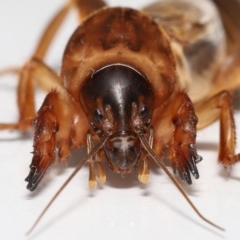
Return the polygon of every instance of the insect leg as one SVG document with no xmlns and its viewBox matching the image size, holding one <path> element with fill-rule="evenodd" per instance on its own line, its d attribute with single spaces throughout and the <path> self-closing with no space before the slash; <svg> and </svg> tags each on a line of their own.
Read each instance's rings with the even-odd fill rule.
<svg viewBox="0 0 240 240">
<path fill-rule="evenodd" d="M 39 183 L 49 167 L 55 160 L 55 150 L 56 140 L 55 136 L 58 129 L 58 123 L 56 117 L 49 106 L 47 106 L 39 112 L 34 124 L 35 129 L 34 138 L 34 143 L 33 148 L 34 146 L 33 157 L 32 162 L 30 166 L 30 172 L 26 180 L 28 182 L 27 188 L 31 191 L 35 190 L 35 189 Z"/>
<path fill-rule="evenodd" d="M 220 143 L 219 154 L 218 158 L 220 163 L 221 163 L 226 167 L 235 163 L 240 160 L 240 154 L 235 155 L 236 136 L 235 135 L 235 125 L 233 116 L 232 105 L 232 98 L 228 91 L 223 91 L 202 103 L 195 104 L 195 108 L 198 118 L 199 116 L 199 122 L 197 128 L 199 129 L 203 128 L 218 119 L 220 120 Z"/>
<path fill-rule="evenodd" d="M 69 152 L 69 148 L 70 144 L 67 140 L 69 141 L 70 130 L 69 129 L 71 122 L 70 123 L 63 119 L 60 113 L 60 109 L 57 105 L 62 106 L 62 103 L 60 99 L 60 95 L 55 91 L 53 91 L 47 95 L 42 106 L 38 112 L 36 117 L 34 121 L 34 142 L 33 147 L 34 149 L 33 154 L 33 158 L 30 167 L 30 172 L 26 180 L 28 183 L 27 188 L 31 191 L 35 190 L 35 189 L 39 183 L 49 167 L 55 160 L 56 150 L 58 144 L 59 150 L 60 160 L 65 160 Z M 57 133 L 59 133 L 59 129 L 61 124 L 66 124 L 65 134 L 64 139 L 61 135 L 61 140 L 57 138 Z M 71 116 L 68 112 L 68 118 L 71 118 Z"/>
<path fill-rule="evenodd" d="M 173 118 L 173 123 L 175 127 L 173 137 L 170 143 L 170 147 L 169 156 L 172 161 L 172 165 L 174 170 L 174 172 L 178 171 L 181 178 L 189 184 L 193 183 L 191 182 L 190 171 L 195 178 L 198 179 L 199 175 L 196 165 L 196 163 L 200 162 L 202 159 L 197 153 L 195 142 L 196 138 L 196 125 L 198 120 L 194 111 L 193 105 L 187 95 L 183 93 L 179 93 L 176 97 L 174 101 L 174 106 L 175 110 Z"/>
<path fill-rule="evenodd" d="M 32 162 L 30 166 L 30 173 L 26 179 L 29 183 L 27 187 L 29 190 L 33 191 L 41 180 L 46 171 L 55 160 L 56 149 L 57 150 L 59 161 L 65 161 L 69 154 L 70 150 L 78 148 L 83 145 L 85 145 L 85 138 L 88 127 L 88 124 L 79 106 L 64 88 L 59 87 L 58 90 L 51 91 L 46 97 L 34 121 L 34 143 L 33 145 L 34 149 Z M 55 73 L 53 72 L 48 72 L 46 68 L 47 73 L 43 71 L 42 77 L 49 78 Z"/>
<path fill-rule="evenodd" d="M 55 35 L 65 18 L 69 12 L 71 8 L 76 7 L 79 12 L 80 18 L 80 22 L 87 16 L 94 11 L 106 5 L 103 1 L 99 0 L 88 1 L 86 0 L 69 0 L 69 2 L 61 9 L 57 13 L 53 18 L 45 30 L 38 44 L 34 54 L 32 55 L 35 57 L 42 60 L 46 54 L 47 51 Z"/>
<path fill-rule="evenodd" d="M 34 84 L 39 83 L 36 85 L 46 85 L 46 80 L 44 84 L 39 81 L 35 81 L 38 79 L 45 79 L 39 75 L 45 71 L 43 69 L 47 67 L 42 63 L 40 59 L 43 59 L 55 34 L 65 17 L 69 11 L 72 4 L 69 3 L 60 10 L 53 19 L 48 26 L 43 34 L 41 38 L 34 54 L 35 57 L 31 59 L 22 67 L 18 69 L 7 69 L 0 71 L 0 75 L 11 73 L 19 74 L 18 93 L 17 91 L 18 96 L 17 100 L 18 104 L 19 114 L 20 118 L 18 123 L 6 123 L 0 124 L 0 130 L 7 129 L 15 129 L 23 131 L 27 131 L 31 127 L 33 118 L 35 117 L 34 94 L 34 89 L 33 91 Z M 49 88 L 56 88 L 56 84 L 52 85 L 50 84 L 54 81 L 49 81 L 48 83 L 49 87 L 47 89 L 49 92 Z M 59 79 L 57 78 L 57 83 L 60 83 Z M 52 76 L 51 79 L 56 79 Z"/>
<path fill-rule="evenodd" d="M 190 175 L 190 171 L 195 179 L 199 178 L 198 169 L 197 171 L 196 163 L 200 162 L 203 159 L 199 156 L 198 156 L 195 144 L 196 134 L 196 130 L 197 118 L 194 111 L 193 105 L 191 101 L 187 95 L 183 92 L 178 92 L 169 102 L 162 110 L 162 112 L 155 114 L 162 117 L 158 123 L 153 121 L 153 125 L 155 129 L 155 137 L 153 150 L 154 149 L 159 147 L 156 145 L 161 145 L 161 144 L 169 146 L 168 158 L 171 160 L 174 173 L 178 172 L 182 180 L 186 181 L 190 185 L 192 182 Z M 162 140 L 165 143 L 161 143 Z"/>
<path fill-rule="evenodd" d="M 35 116 L 34 90 L 34 85 L 36 84 L 42 87 L 43 90 L 49 91 L 53 88 L 58 89 L 62 88 L 60 84 L 60 81 L 56 74 L 40 61 L 34 58 L 25 64 L 25 66 L 19 72 L 19 76 L 20 78 L 18 86 L 18 96 L 17 100 L 19 112 L 19 121 L 16 123 L 12 123 L 8 124 L 2 123 L 0 125 L 0 130 L 7 129 L 16 129 L 22 131 L 27 131 L 32 125 L 32 121 Z"/>
<path fill-rule="evenodd" d="M 94 0 L 90 1 L 86 0 L 74 0 L 71 2 L 75 2 L 75 5 L 79 13 L 80 21 L 81 21 L 85 18 L 90 14 L 95 11 L 105 6 L 106 6 L 105 2 L 101 0 Z"/>
<path fill-rule="evenodd" d="M 35 51 L 33 55 L 35 57 L 42 60 L 46 54 L 47 50 L 48 50 L 51 43 L 57 31 L 61 25 L 68 13 L 71 8 L 72 4 L 70 2 L 67 4 L 61 9 L 57 13 L 50 22 L 43 33 L 38 43 Z"/>
</svg>

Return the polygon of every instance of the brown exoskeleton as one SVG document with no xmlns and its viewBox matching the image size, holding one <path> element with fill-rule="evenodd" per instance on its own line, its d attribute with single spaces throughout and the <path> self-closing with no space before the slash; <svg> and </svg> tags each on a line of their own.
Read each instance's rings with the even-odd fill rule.
<svg viewBox="0 0 240 240">
<path fill-rule="evenodd" d="M 34 154 L 27 179 L 28 183 L 27 188 L 32 191 L 36 188 L 50 165 L 54 162 L 56 153 L 61 161 L 65 161 L 71 150 L 87 145 L 89 154 L 83 158 L 74 173 L 66 183 L 74 176 L 84 163 L 89 162 L 89 188 L 96 188 L 96 174 L 102 184 L 106 178 L 102 164 L 105 159 L 114 171 L 120 173 L 128 173 L 139 167 L 139 180 L 144 183 L 149 182 L 149 171 L 148 162 L 152 158 L 166 171 L 173 181 L 177 184 L 163 164 L 161 158 L 165 148 L 169 148 L 168 157 L 171 161 L 174 171 L 179 173 L 182 179 L 191 184 L 191 173 L 195 179 L 199 177 L 196 165 L 202 158 L 197 154 L 195 143 L 196 135 L 196 125 L 200 129 L 220 118 L 221 130 L 219 160 L 224 166 L 229 166 L 239 161 L 239 155 L 235 155 L 235 133 L 230 92 L 240 84 L 236 81 L 239 71 L 236 66 L 239 62 L 239 16 L 234 12 L 240 9 L 238 1 L 231 1 L 234 6 L 228 6 L 227 1 L 213 1 L 218 4 L 223 24 L 216 18 L 209 18 L 203 13 L 206 7 L 183 1 L 160 2 L 145 8 L 142 12 L 127 8 L 104 8 L 104 2 L 95 0 L 90 5 L 85 1 L 72 1 L 59 12 L 44 34 L 33 57 L 19 72 L 20 77 L 18 95 L 20 114 L 20 121 L 16 124 L 0 124 L 1 129 L 18 129 L 24 131 L 31 127 L 31 122 L 34 117 Z M 83 22 L 70 39 L 65 50 L 60 78 L 43 63 L 43 58 L 53 35 L 68 11 L 73 6 L 77 7 Z M 55 88 L 47 96 L 35 118 L 33 95 L 33 79 L 42 89 Z M 213 17 L 218 14 L 211 4 L 206 4 Z"/>
</svg>

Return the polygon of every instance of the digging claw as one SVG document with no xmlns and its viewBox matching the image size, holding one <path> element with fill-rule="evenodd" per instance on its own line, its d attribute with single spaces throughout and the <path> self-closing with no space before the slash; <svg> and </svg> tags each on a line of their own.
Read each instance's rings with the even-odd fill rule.
<svg viewBox="0 0 240 240">
<path fill-rule="evenodd" d="M 28 190 L 33 191 L 35 190 L 45 174 L 49 166 L 49 160 L 48 162 L 44 164 L 44 163 L 42 160 L 38 166 L 36 164 L 32 163 L 30 166 L 30 170 L 29 174 L 25 180 L 26 181 L 28 182 L 27 187 Z M 35 159 L 33 157 L 33 163 Z"/>
<path fill-rule="evenodd" d="M 181 145 L 179 149 L 179 157 L 176 162 L 174 169 L 174 173 L 176 173 L 176 169 L 181 179 L 186 182 L 190 185 L 192 184 L 192 182 L 190 174 L 191 173 L 194 178 L 197 179 L 199 178 L 199 173 L 196 164 L 200 162 L 202 159 L 202 157 L 198 155 L 197 154 L 196 148 L 194 144 L 190 144 L 188 145 Z"/>
</svg>

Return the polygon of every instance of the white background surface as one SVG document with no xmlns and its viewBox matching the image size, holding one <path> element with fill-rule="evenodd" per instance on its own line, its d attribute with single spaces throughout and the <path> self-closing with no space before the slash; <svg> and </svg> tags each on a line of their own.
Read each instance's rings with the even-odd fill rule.
<svg viewBox="0 0 240 240">
<path fill-rule="evenodd" d="M 226 229 L 226 233 L 215 229 L 199 219 L 163 172 L 152 164 L 151 182 L 145 186 L 138 183 L 136 174 L 128 175 L 124 178 L 113 173 L 107 168 L 107 183 L 94 191 L 90 191 L 87 186 L 88 168 L 84 167 L 64 191 L 44 217 L 33 233 L 28 238 L 24 235 L 51 197 L 58 189 L 77 164 L 79 157 L 77 152 L 72 154 L 67 167 L 63 164 L 53 167 L 38 189 L 33 194 L 27 191 L 24 179 L 28 174 L 32 148 L 32 138 L 31 134 L 24 136 L 18 133 L 5 131 L 0 133 L 0 239 L 84 239 L 146 240 L 157 239 L 239 239 L 240 233 L 239 227 L 240 217 L 240 165 L 236 165 L 229 176 L 216 162 L 219 135 L 218 122 L 198 133 L 198 142 L 199 154 L 205 159 L 198 166 L 201 177 L 190 187 L 182 184 L 188 194 L 199 210 L 208 218 Z M 41 31 L 54 13 L 65 1 L 61 0 L 51 0 L 51 4 L 46 0 L 20 0 L 0 0 L 0 69 L 10 66 L 21 66 L 31 55 Z M 17 120 L 16 97 L 15 89 L 16 83 L 16 77 L 5 77 L 0 79 L 0 122 L 12 122 Z M 47 61 L 50 65 L 56 68 L 60 68 L 61 55 L 67 40 L 76 25 L 76 17 L 73 13 L 68 19 L 62 30 L 57 42 L 49 53 Z M 141 6 L 148 1 L 127 1 L 112 1 L 111 6 L 120 5 L 136 7 Z M 240 114 L 236 113 L 237 136 L 240 136 Z M 41 104 L 43 93 L 37 93 L 37 105 Z M 239 146 L 236 151 L 240 152 Z"/>
</svg>

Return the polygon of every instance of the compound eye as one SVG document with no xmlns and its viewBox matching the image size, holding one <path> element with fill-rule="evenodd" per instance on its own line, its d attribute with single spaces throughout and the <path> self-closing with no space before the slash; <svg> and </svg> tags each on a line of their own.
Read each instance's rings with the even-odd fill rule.
<svg viewBox="0 0 240 240">
<path fill-rule="evenodd" d="M 148 108 L 145 106 L 143 106 L 140 112 L 140 116 L 144 119 L 148 114 Z"/>
<path fill-rule="evenodd" d="M 102 122 L 103 116 L 100 111 L 99 109 L 96 109 L 93 114 L 95 120 L 100 123 Z"/>
</svg>

